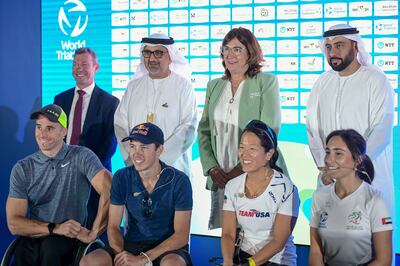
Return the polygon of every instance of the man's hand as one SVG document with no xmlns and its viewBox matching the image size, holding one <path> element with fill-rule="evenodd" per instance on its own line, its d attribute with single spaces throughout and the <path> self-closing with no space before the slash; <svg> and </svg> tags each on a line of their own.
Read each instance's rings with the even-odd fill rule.
<svg viewBox="0 0 400 266">
<path fill-rule="evenodd" d="M 334 182 L 334 180 L 330 174 L 329 174 L 327 169 L 324 165 L 324 167 L 318 167 L 318 168 L 320 171 L 320 175 L 319 175 L 321 179 L 322 184 L 324 185 L 328 185 Z"/>
<path fill-rule="evenodd" d="M 95 240 L 97 236 L 94 233 L 87 229 L 83 227 L 82 227 L 76 238 L 82 242 L 88 244 Z"/>
<path fill-rule="evenodd" d="M 132 254 L 126 251 L 122 251 L 115 256 L 114 262 L 115 266 L 122 266 L 126 265 L 133 266 L 145 266 L 148 261 L 146 257 L 141 255 L 137 256 L 135 256 Z"/>
<path fill-rule="evenodd" d="M 71 238 L 77 238 L 78 235 L 82 229 L 82 227 L 80 223 L 76 221 L 71 219 L 72 220 L 67 220 L 67 221 L 61 224 L 57 224 L 54 230 L 53 231 L 54 234 L 62 235 Z"/>
<path fill-rule="evenodd" d="M 219 188 L 223 189 L 228 181 L 229 181 L 229 179 L 227 175 L 221 168 L 217 167 L 213 168 L 212 168 L 209 173 L 215 185 Z"/>
</svg>

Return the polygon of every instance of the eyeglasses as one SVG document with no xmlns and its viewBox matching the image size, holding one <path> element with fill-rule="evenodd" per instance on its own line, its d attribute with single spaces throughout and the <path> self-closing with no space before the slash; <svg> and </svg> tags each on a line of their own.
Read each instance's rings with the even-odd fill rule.
<svg viewBox="0 0 400 266">
<path fill-rule="evenodd" d="M 272 129 L 267 125 L 261 121 L 257 120 L 250 120 L 245 127 L 245 131 L 247 129 L 254 129 L 263 132 L 271 142 L 273 146 L 275 146 L 275 142 L 274 141 L 276 136 Z"/>
<path fill-rule="evenodd" d="M 147 218 L 152 218 L 153 211 L 152 206 L 152 199 L 150 197 L 146 196 L 145 196 L 142 201 L 143 207 L 143 215 Z"/>
<path fill-rule="evenodd" d="M 226 46 L 222 46 L 221 49 L 220 48 L 222 54 L 226 56 L 227 54 L 228 56 L 231 51 L 232 51 L 232 53 L 236 56 L 237 56 L 241 55 L 243 51 L 246 48 L 238 47 L 231 47 L 233 48 Z"/>
<path fill-rule="evenodd" d="M 152 54 L 153 54 L 155 58 L 162 58 L 164 54 L 164 53 L 168 53 L 169 52 L 165 52 L 161 50 L 149 51 L 151 50 L 144 50 L 141 52 L 143 57 L 146 58 L 150 58 Z"/>
</svg>

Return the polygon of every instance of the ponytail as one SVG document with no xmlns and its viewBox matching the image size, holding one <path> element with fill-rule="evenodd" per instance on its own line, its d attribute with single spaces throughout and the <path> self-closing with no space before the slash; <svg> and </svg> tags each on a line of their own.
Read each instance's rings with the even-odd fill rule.
<svg viewBox="0 0 400 266">
<path fill-rule="evenodd" d="M 356 172 L 359 178 L 368 183 L 369 184 L 371 184 L 374 178 L 374 167 L 372 162 L 369 156 L 365 154 L 364 158 L 360 164 L 356 169 L 357 169 Z"/>
</svg>

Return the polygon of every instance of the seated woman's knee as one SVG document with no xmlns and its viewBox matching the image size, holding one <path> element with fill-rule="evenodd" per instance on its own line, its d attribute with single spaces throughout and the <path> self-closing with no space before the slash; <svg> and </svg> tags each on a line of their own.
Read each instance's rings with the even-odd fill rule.
<svg viewBox="0 0 400 266">
<path fill-rule="evenodd" d="M 112 265 L 112 260 L 108 253 L 105 251 L 101 249 L 94 250 L 96 251 L 91 252 L 83 257 L 80 261 L 79 266 L 105 266 Z"/>
<path fill-rule="evenodd" d="M 186 266 L 186 262 L 185 261 L 182 257 L 177 254 L 168 254 L 161 260 L 160 265 L 161 266 Z"/>
</svg>

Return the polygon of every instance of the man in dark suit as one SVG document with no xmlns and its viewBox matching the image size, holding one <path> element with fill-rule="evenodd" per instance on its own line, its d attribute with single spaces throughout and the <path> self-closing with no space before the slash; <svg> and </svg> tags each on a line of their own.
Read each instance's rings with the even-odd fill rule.
<svg viewBox="0 0 400 266">
<path fill-rule="evenodd" d="M 89 48 L 84 47 L 76 50 L 75 52 L 72 70 L 73 76 L 76 82 L 76 86 L 55 96 L 54 103 L 62 107 L 68 117 L 69 124 L 66 139 L 67 144 L 78 145 L 88 147 L 97 155 L 104 167 L 111 171 L 111 158 L 115 152 L 117 143 L 114 131 L 114 113 L 119 103 L 118 99 L 107 92 L 99 88 L 94 81 L 94 77 L 99 68 L 97 56 L 95 52 Z M 97 210 L 99 196 L 93 189 L 88 204 L 88 227 L 93 223 Z"/>
</svg>

